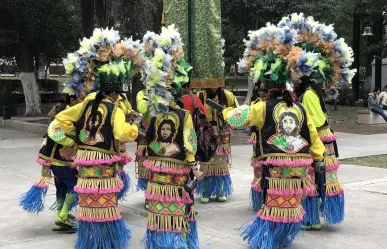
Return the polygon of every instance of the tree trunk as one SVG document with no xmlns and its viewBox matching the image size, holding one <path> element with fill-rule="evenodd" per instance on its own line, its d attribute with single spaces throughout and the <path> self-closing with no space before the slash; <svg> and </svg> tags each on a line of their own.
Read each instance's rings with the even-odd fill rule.
<svg viewBox="0 0 387 249">
<path fill-rule="evenodd" d="M 112 2 L 111 4 L 110 0 L 95 0 L 95 12 L 96 10 L 97 23 L 99 27 L 104 28 L 108 27 L 111 22 L 114 22 L 111 20 L 112 14 Z"/>
<path fill-rule="evenodd" d="M 83 32 L 86 38 L 87 37 L 91 37 L 93 33 L 94 27 L 94 15 L 95 9 L 94 4 L 94 0 L 81 0 L 82 23 Z"/>
<path fill-rule="evenodd" d="M 46 67 L 48 63 L 49 59 L 48 61 L 48 57 L 41 53 L 35 58 L 35 68 L 37 72 L 37 78 L 40 79 L 47 79 L 47 72 Z"/>
<path fill-rule="evenodd" d="M 33 56 L 31 54 L 29 50 L 28 41 L 27 42 L 24 37 L 20 39 L 20 68 L 21 72 L 19 75 L 22 85 L 25 98 L 26 108 L 25 116 L 31 116 L 41 114 L 41 105 L 39 91 L 35 75 L 34 68 Z"/>
<path fill-rule="evenodd" d="M 251 103 L 251 99 L 253 94 L 253 92 L 255 85 L 253 80 L 251 76 L 249 74 L 248 79 L 248 90 L 246 98 L 246 102 L 244 103 L 249 104 Z"/>
</svg>

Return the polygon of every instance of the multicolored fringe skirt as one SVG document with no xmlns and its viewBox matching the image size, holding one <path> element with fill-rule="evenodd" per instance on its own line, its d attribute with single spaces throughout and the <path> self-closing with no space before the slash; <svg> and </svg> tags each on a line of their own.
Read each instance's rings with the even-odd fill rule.
<svg viewBox="0 0 387 249">
<path fill-rule="evenodd" d="M 143 242 L 147 249 L 198 249 L 199 247 L 197 228 L 192 196 L 184 190 L 184 186 L 189 179 L 190 166 L 186 163 L 181 161 L 171 159 L 151 157 L 144 162 L 144 166 L 150 171 L 150 176 L 145 196 L 148 201 L 148 218 L 146 235 Z"/>
<path fill-rule="evenodd" d="M 337 136 L 332 133 L 329 126 L 324 126 L 317 129 L 321 140 L 324 144 L 326 148 L 324 155 L 324 160 L 326 167 L 325 177 L 323 176 L 319 176 L 325 178 L 325 193 L 322 197 L 318 184 L 318 175 L 315 175 L 313 167 L 309 171 L 309 175 L 316 181 L 316 190 L 311 193 L 304 201 L 304 206 L 307 212 L 307 218 L 304 222 L 312 225 L 320 223 L 319 217 L 320 211 L 327 225 L 332 225 L 341 223 L 344 219 L 344 191 L 339 181 L 337 170 L 341 166 L 341 162 L 337 158 L 337 146 L 336 142 Z"/>
<path fill-rule="evenodd" d="M 73 162 L 79 167 L 79 177 L 77 185 L 74 189 L 79 195 L 78 225 L 76 249 L 87 249 L 92 248 L 109 249 L 113 248 L 118 249 L 125 249 L 129 244 L 131 237 L 130 231 L 126 226 L 118 208 L 118 193 L 123 189 L 123 184 L 118 175 L 116 169 L 116 163 L 120 162 L 121 156 L 108 154 L 96 151 L 78 149 Z"/>
<path fill-rule="evenodd" d="M 127 172 L 124 170 L 124 166 L 131 162 L 133 160 L 132 159 L 128 154 L 126 150 L 126 143 L 122 142 L 119 142 L 119 147 L 121 159 L 117 164 L 116 162 L 116 167 L 117 173 L 119 177 L 123 183 L 123 187 L 119 193 L 118 194 L 118 200 L 124 200 L 130 189 L 131 185 L 131 179 Z"/>
<path fill-rule="evenodd" d="M 39 157 L 36 161 L 42 166 L 41 171 L 41 175 L 37 181 L 33 185 L 30 190 L 22 195 L 19 200 L 19 205 L 24 210 L 30 213 L 39 213 L 44 210 L 45 199 L 49 186 L 52 175 L 50 168 L 51 164 L 50 162 L 43 159 Z"/>
<path fill-rule="evenodd" d="M 199 196 L 207 198 L 214 197 L 229 197 L 232 192 L 232 183 L 230 175 L 230 157 L 231 153 L 230 136 L 230 132 L 223 132 L 218 138 L 217 144 L 218 144 L 215 154 L 208 162 L 200 162 L 200 171 L 204 173 L 204 177 L 198 183 L 197 187 L 196 192 Z"/>
<path fill-rule="evenodd" d="M 135 152 L 136 160 L 136 174 L 138 178 L 137 185 L 137 190 L 141 190 L 144 191 L 147 189 L 147 185 L 149 178 L 149 172 L 147 168 L 143 166 L 143 163 L 146 159 L 147 154 L 146 151 L 147 145 L 146 147 L 146 142 L 143 138 L 143 140 L 137 144 L 137 151 Z"/>
<path fill-rule="evenodd" d="M 258 212 L 255 221 L 244 229 L 242 233 L 243 239 L 248 241 L 250 247 L 256 249 L 277 249 L 290 246 L 301 227 L 301 222 L 305 213 L 301 204 L 302 198 L 304 194 L 309 192 L 312 188 L 310 179 L 307 179 L 308 167 L 313 161 L 305 155 L 302 156 L 296 155 L 293 157 L 286 156 L 282 157 L 275 156 L 266 158 L 262 163 L 262 171 L 263 169 L 262 179 L 264 188 L 262 194 L 264 200 L 264 204 Z"/>
<path fill-rule="evenodd" d="M 261 184 L 262 170 L 262 161 L 258 159 L 254 158 L 253 158 L 251 162 L 251 166 L 253 167 L 254 175 L 253 182 L 252 180 L 251 187 L 251 202 L 254 211 L 258 211 L 262 206 L 263 205 L 262 192 Z"/>
</svg>

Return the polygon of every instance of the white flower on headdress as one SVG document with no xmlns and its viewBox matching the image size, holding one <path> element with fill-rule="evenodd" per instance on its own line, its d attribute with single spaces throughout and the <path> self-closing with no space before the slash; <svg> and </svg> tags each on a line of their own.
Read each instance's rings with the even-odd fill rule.
<svg viewBox="0 0 387 249">
<path fill-rule="evenodd" d="M 112 45 L 112 44 L 116 44 L 120 39 L 119 32 L 115 30 L 112 27 L 110 30 L 107 28 L 103 30 L 102 29 L 102 33 L 104 38 L 106 42 Z"/>
<path fill-rule="evenodd" d="M 92 51 L 94 45 L 92 40 L 85 37 L 84 37 L 82 41 L 80 41 L 80 49 L 78 51 L 79 54 L 83 55 L 89 53 L 91 51 Z"/>
<path fill-rule="evenodd" d="M 248 72 L 249 68 L 248 62 L 244 59 L 240 59 L 238 63 L 237 61 L 238 68 L 238 72 L 240 73 L 244 73 Z"/>
<path fill-rule="evenodd" d="M 321 24 L 317 21 L 316 22 L 312 16 L 310 16 L 307 18 L 307 22 L 312 28 L 314 33 L 315 28 Z"/>
<path fill-rule="evenodd" d="M 354 60 L 353 56 L 354 54 L 352 48 L 348 46 L 348 45 L 343 38 L 341 38 L 336 41 L 336 46 L 335 44 L 334 50 L 340 54 L 339 60 L 342 66 L 347 67 L 348 67 L 352 64 Z"/>
<path fill-rule="evenodd" d="M 73 53 L 68 53 L 67 58 L 63 60 L 63 62 L 66 72 L 66 74 L 71 74 L 74 70 L 74 69 L 80 65 L 80 59 L 78 55 L 79 54 Z"/>
<path fill-rule="evenodd" d="M 97 28 L 95 29 L 94 29 L 92 37 L 96 42 L 101 41 L 103 38 L 103 33 L 102 29 L 98 28 Z"/>
<path fill-rule="evenodd" d="M 300 22 L 304 17 L 303 13 L 297 14 L 298 13 L 293 13 L 291 16 L 291 21 L 295 23 Z"/>
</svg>

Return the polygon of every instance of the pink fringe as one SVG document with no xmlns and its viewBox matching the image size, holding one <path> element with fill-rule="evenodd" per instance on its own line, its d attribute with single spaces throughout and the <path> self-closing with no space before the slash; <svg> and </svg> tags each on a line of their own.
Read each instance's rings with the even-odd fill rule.
<svg viewBox="0 0 387 249">
<path fill-rule="evenodd" d="M 218 156 L 226 156 L 231 154 L 231 150 L 228 150 L 224 152 L 216 152 L 215 155 Z"/>
<path fill-rule="evenodd" d="M 189 197 L 188 193 L 184 193 L 182 198 L 178 197 L 167 196 L 163 195 L 156 194 L 152 194 L 148 192 L 145 192 L 144 194 L 145 198 L 149 200 L 166 202 L 170 203 L 171 202 L 175 202 L 179 204 L 182 203 L 189 204 L 193 203 L 192 199 Z"/>
<path fill-rule="evenodd" d="M 129 163 L 133 160 L 130 156 L 122 155 L 121 154 L 121 159 L 119 163 L 120 163 L 121 166 L 123 166 Z"/>
<path fill-rule="evenodd" d="M 190 172 L 190 168 L 181 168 L 183 169 L 174 168 L 160 167 L 153 165 L 148 161 L 144 161 L 143 164 L 144 167 L 154 172 L 159 172 L 173 174 L 187 174 Z"/>
<path fill-rule="evenodd" d="M 251 184 L 251 188 L 255 190 L 256 191 L 262 191 L 261 186 L 259 185 L 257 185 L 253 183 Z"/>
<path fill-rule="evenodd" d="M 341 166 L 341 162 L 340 161 L 336 161 L 338 162 L 334 165 L 332 166 L 327 166 L 326 169 L 327 172 L 336 171 Z"/>
<path fill-rule="evenodd" d="M 263 162 L 264 165 L 270 165 L 280 167 L 305 167 L 309 166 L 313 163 L 313 159 L 304 159 L 292 160 L 274 159 L 268 158 L 270 159 L 268 159 L 264 161 Z"/>
<path fill-rule="evenodd" d="M 248 139 L 248 144 L 256 144 L 256 140 L 250 139 Z"/>
<path fill-rule="evenodd" d="M 337 140 L 337 135 L 334 135 L 330 136 L 320 137 L 320 139 L 322 142 L 326 142 L 327 143 L 332 142 Z"/>
<path fill-rule="evenodd" d="M 45 184 L 41 184 L 35 183 L 34 186 L 40 188 L 44 188 L 48 189 L 49 186 Z"/>
<path fill-rule="evenodd" d="M 277 195 L 301 195 L 305 192 L 304 191 L 303 189 L 269 189 L 266 191 L 270 194 Z"/>
<path fill-rule="evenodd" d="M 75 163 L 79 165 L 89 166 L 105 164 L 109 164 L 110 165 L 120 161 L 121 159 L 121 157 L 119 156 L 114 156 L 110 159 L 97 159 L 89 160 L 79 159 L 73 158 Z"/>
<path fill-rule="evenodd" d="M 264 216 L 262 214 L 262 210 L 259 210 L 257 213 L 257 217 L 263 220 L 270 221 L 278 223 L 297 223 L 301 222 L 305 213 L 305 211 L 303 211 L 300 217 L 294 218 L 284 218 L 280 217 Z"/>
<path fill-rule="evenodd" d="M 252 167 L 257 168 L 262 167 L 263 163 L 263 161 L 252 161 L 251 164 Z"/>
<path fill-rule="evenodd" d="M 117 193 L 121 191 L 123 187 L 123 183 L 121 182 L 119 186 L 114 188 L 92 188 L 80 187 L 76 186 L 74 187 L 74 191 L 81 194 L 104 194 L 113 193 Z"/>
<path fill-rule="evenodd" d="M 122 218 L 122 217 L 120 214 L 119 216 L 115 216 L 108 218 L 94 218 L 79 216 L 76 217 L 77 220 L 88 222 L 110 222 L 118 220 L 121 220 Z"/>
<path fill-rule="evenodd" d="M 344 192 L 344 190 L 342 189 L 334 192 L 326 193 L 326 196 L 331 197 L 345 193 Z"/>
<path fill-rule="evenodd" d="M 51 166 L 51 162 L 45 160 L 39 157 L 38 157 L 36 161 L 37 163 L 45 167 L 49 167 Z"/>
</svg>

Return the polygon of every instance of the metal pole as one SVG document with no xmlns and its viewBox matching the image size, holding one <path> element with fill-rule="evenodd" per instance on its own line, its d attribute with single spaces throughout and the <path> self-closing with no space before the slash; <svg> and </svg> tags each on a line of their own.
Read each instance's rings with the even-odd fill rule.
<svg viewBox="0 0 387 249">
<path fill-rule="evenodd" d="M 193 38 L 192 25 L 192 21 L 193 9 L 192 11 L 193 1 L 195 0 L 188 0 L 188 26 L 187 24 L 188 30 L 188 53 L 187 60 L 188 58 L 188 63 L 192 64 L 192 44 Z"/>
<path fill-rule="evenodd" d="M 360 20 L 361 14 L 355 13 L 353 19 L 353 41 L 354 61 L 353 65 L 357 70 L 357 72 L 354 77 L 352 81 L 352 89 L 354 97 L 355 102 L 359 99 L 359 82 L 360 76 L 359 78 L 360 70 Z"/>
<path fill-rule="evenodd" d="M 382 59 L 380 55 L 376 55 L 378 56 L 375 56 L 375 88 L 380 89 L 381 91 L 382 85 Z M 382 40 L 383 26 L 383 20 L 380 18 L 379 17 L 377 21 L 375 24 L 375 29 L 374 27 L 375 33 L 375 38 L 376 42 L 380 42 Z"/>
</svg>

